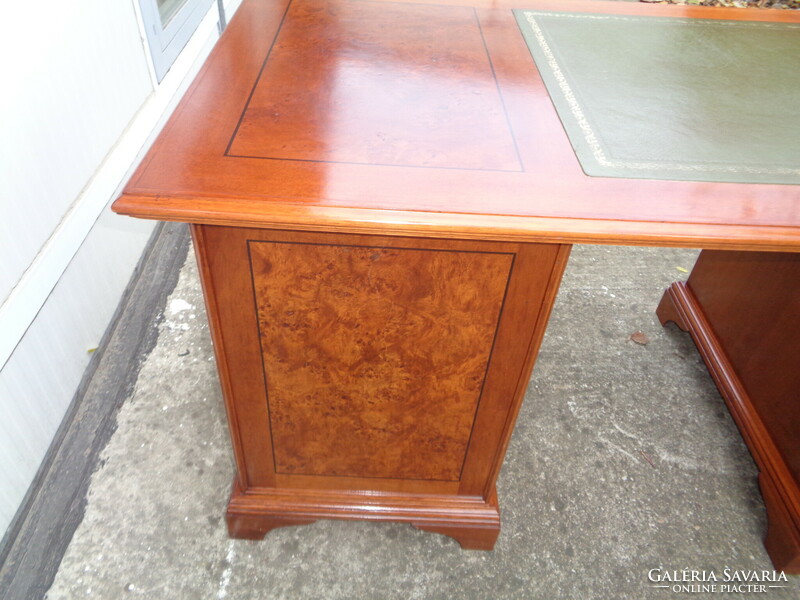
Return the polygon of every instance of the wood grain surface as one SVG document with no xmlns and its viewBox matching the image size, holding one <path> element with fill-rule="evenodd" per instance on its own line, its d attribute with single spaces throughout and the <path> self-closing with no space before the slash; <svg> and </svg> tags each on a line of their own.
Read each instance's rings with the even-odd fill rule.
<svg viewBox="0 0 800 600">
<path fill-rule="evenodd" d="M 514 258 L 512 253 L 474 252 L 271 242 L 251 242 L 249 246 L 267 386 L 276 473 L 459 481 Z"/>
<path fill-rule="evenodd" d="M 226 515 L 231 536 L 257 539 L 276 527 L 306 523 L 321 518 L 401 521 L 456 538 L 465 548 L 492 549 L 501 528 L 495 484 L 566 263 L 570 246 L 319 233 L 192 225 L 193 233 L 238 472 Z"/>
<path fill-rule="evenodd" d="M 738 376 L 743 382 L 759 413 L 800 489 L 800 361 L 800 254 L 706 251 L 701 254 L 689 278 L 688 285 L 697 300 Z M 798 502 L 798 519 L 800 523 L 800 496 Z"/>
<path fill-rule="evenodd" d="M 353 2 L 333 5 L 318 3 L 294 4 L 270 53 L 270 57 L 254 89 L 228 151 L 228 156 L 420 167 L 522 171 L 474 8 Z M 309 66 L 297 76 L 297 63 Z M 433 30 L 443 34 L 431 36 Z"/>
<path fill-rule="evenodd" d="M 368 490 L 385 492 L 490 497 L 494 485 L 569 252 L 569 246 L 310 233 L 194 225 L 193 232 L 237 464 L 238 487 L 244 493 L 280 489 Z"/>
<path fill-rule="evenodd" d="M 141 217 L 212 224 L 380 234 L 567 243 L 588 242 L 800 251 L 800 193 L 795 186 L 617 179 L 584 175 L 510 10 L 521 6 L 509 0 L 442 1 L 438 3 L 376 0 L 245 0 L 201 72 L 114 207 L 119 212 Z M 800 22 L 796 11 L 720 9 L 621 2 L 532 0 L 523 7 L 532 9 L 721 19 Z"/>
</svg>

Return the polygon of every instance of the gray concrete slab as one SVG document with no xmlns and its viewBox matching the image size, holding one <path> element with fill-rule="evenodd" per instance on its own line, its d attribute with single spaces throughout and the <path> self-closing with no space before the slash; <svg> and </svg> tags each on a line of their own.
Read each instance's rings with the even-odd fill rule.
<svg viewBox="0 0 800 600">
<path fill-rule="evenodd" d="M 687 334 L 660 326 L 653 312 L 664 288 L 693 266 L 695 251 L 582 246 L 574 250 L 498 485 L 504 527 L 494 552 L 462 551 L 454 540 L 404 525 L 329 521 L 273 531 L 261 542 L 228 540 L 222 518 L 234 469 L 196 267 L 191 255 L 167 304 L 157 344 L 142 364 L 136 388 L 119 413 L 118 426 L 91 481 L 86 511 L 47 597 L 51 600 L 82 598 L 256 599 L 267 598 L 566 598 L 661 599 L 683 595 L 651 586 L 647 571 L 658 568 L 674 570 L 772 569 L 761 542 L 766 523 L 753 462 Z M 800 598 L 800 581 L 791 578 L 786 588 L 769 590 L 758 598 Z M 628 340 L 632 332 L 641 331 L 651 340 L 644 347 Z M 712 593 L 691 597 L 744 597 L 740 594 Z"/>
</svg>

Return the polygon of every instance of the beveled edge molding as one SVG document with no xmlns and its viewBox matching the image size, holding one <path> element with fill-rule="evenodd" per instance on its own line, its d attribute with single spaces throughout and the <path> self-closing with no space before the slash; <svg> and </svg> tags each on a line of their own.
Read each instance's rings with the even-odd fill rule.
<svg viewBox="0 0 800 600">
<path fill-rule="evenodd" d="M 793 574 L 800 574 L 800 488 L 782 458 L 758 414 L 752 401 L 715 335 L 696 298 L 686 282 L 675 282 L 666 290 L 656 312 L 662 326 L 671 320 L 683 330 L 689 332 L 759 469 L 759 482 L 768 515 L 768 529 L 764 543 L 776 569 Z"/>
<path fill-rule="evenodd" d="M 299 489 L 283 489 L 253 488 L 243 492 L 234 484 L 228 508 L 229 513 L 310 519 L 385 520 L 389 521 L 442 523 L 446 522 L 481 525 L 499 524 L 499 510 L 495 493 L 489 499 L 451 495 L 416 494 L 391 492 L 354 491 Z"/>
<path fill-rule="evenodd" d="M 754 224 L 691 223 L 662 221 L 623 221 L 606 218 L 559 216 L 490 215 L 340 207 L 312 207 L 290 202 L 269 202 L 262 205 L 242 199 L 164 196 L 125 193 L 111 207 L 117 213 L 140 218 L 210 225 L 356 234 L 469 239 L 492 241 L 581 244 L 639 245 L 732 250 L 800 251 L 800 229 L 780 225 Z"/>
<path fill-rule="evenodd" d="M 309 524 L 319 519 L 385 521 L 408 523 L 419 529 L 452 537 L 465 549 L 492 550 L 500 533 L 500 513 L 495 489 L 488 498 L 441 495 L 408 494 L 364 491 L 352 492 L 331 490 L 251 488 L 243 493 L 234 479 L 233 487 L 226 515 L 229 535 L 234 538 L 258 540 L 277 527 Z"/>
<path fill-rule="evenodd" d="M 764 540 L 764 544 L 775 566 L 790 574 L 800 574 L 800 531 L 793 522 L 792 515 L 781 498 L 773 480 L 762 472 L 759 476 L 759 484 L 764 498 L 768 516 L 768 529 Z"/>
</svg>

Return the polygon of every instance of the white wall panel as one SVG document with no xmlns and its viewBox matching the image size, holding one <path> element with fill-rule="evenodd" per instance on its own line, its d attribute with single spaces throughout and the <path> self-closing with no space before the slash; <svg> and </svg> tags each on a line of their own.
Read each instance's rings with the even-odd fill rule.
<svg viewBox="0 0 800 600">
<path fill-rule="evenodd" d="M 89 348 L 98 345 L 155 223 L 114 216 L 106 206 L 116 197 L 123 183 L 184 92 L 218 37 L 215 4 L 155 92 L 135 0 L 47 0 L 35 3 L 16 3 L 3 8 L 6 22 L 13 23 L 0 38 L 0 216 L 0 538 L 15 515 L 49 447 L 90 361 Z M 229 0 L 231 17 L 241 0 Z"/>
<path fill-rule="evenodd" d="M 14 286 L 115 143 L 152 89 L 148 68 L 132 2 L 96 0 L 46 0 L 34 3 L 16 2 L 4 8 L 4 22 L 11 24 L 0 37 L 0 77 L 4 90 L 0 95 L 0 252 L 0 304 Z"/>
<path fill-rule="evenodd" d="M 0 532 L 4 531 L 16 512 L 58 428 L 91 357 L 89 349 L 97 346 L 113 314 L 128 281 L 154 226 L 153 222 L 120 217 L 106 210 L 94 227 L 63 275 L 35 320 L 0 373 L 0 506 Z"/>
</svg>

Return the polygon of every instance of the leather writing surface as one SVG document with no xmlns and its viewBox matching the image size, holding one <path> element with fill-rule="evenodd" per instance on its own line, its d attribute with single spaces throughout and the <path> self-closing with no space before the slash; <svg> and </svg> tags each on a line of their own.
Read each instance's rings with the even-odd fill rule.
<svg viewBox="0 0 800 600">
<path fill-rule="evenodd" d="M 517 20 L 585 173 L 596 176 L 752 183 L 800 183 L 800 71 L 792 57 L 800 55 L 800 26 L 795 24 L 527 11 L 516 11 Z"/>
</svg>

